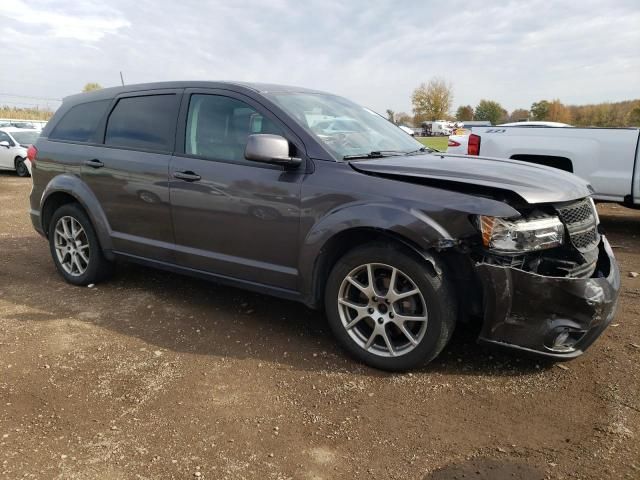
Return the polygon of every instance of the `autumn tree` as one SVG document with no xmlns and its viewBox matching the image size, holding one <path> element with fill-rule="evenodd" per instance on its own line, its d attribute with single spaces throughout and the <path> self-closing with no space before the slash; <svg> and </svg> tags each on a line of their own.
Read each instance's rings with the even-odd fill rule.
<svg viewBox="0 0 640 480">
<path fill-rule="evenodd" d="M 88 92 L 97 90 L 102 89 L 102 86 L 98 83 L 92 82 L 86 83 L 82 91 L 84 92 Z"/>
<path fill-rule="evenodd" d="M 639 106 L 636 106 L 626 115 L 625 122 L 627 126 L 633 126 L 640 127 L 640 104 L 637 105 Z"/>
<path fill-rule="evenodd" d="M 472 106 L 468 105 L 464 106 L 462 106 L 458 107 L 457 111 L 455 116 L 457 121 L 469 121 L 473 120 L 474 116 L 474 110 Z"/>
<path fill-rule="evenodd" d="M 431 79 L 428 83 L 422 83 L 419 87 L 415 89 L 412 95 L 412 102 L 415 122 L 419 124 L 424 121 L 441 119 L 448 115 L 452 105 L 453 97 L 452 85 L 443 78 L 436 77 Z"/>
<path fill-rule="evenodd" d="M 482 99 L 476 107 L 474 113 L 474 120 L 481 120 L 490 121 L 494 125 L 499 123 L 505 116 L 506 112 L 499 103 L 495 101 Z"/>
<path fill-rule="evenodd" d="M 515 109 L 509 116 L 509 121 L 512 122 L 517 122 L 524 121 L 528 120 L 529 116 L 529 110 L 523 109 Z"/>
<path fill-rule="evenodd" d="M 561 103 L 559 99 L 556 99 L 551 102 L 548 102 L 548 109 L 546 117 L 546 120 L 557 122 L 566 123 L 571 123 L 572 118 L 570 109 Z"/>
</svg>

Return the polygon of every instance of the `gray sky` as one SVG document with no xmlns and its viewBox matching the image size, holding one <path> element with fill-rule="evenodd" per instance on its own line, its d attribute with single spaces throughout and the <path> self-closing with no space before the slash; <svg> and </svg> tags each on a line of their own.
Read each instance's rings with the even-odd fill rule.
<svg viewBox="0 0 640 480">
<path fill-rule="evenodd" d="M 127 83 L 184 79 L 261 81 L 304 86 L 341 94 L 383 113 L 386 108 L 410 112 L 410 94 L 417 85 L 437 75 L 453 83 L 455 108 L 462 104 L 476 105 L 481 98 L 498 100 L 507 110 L 529 106 L 534 100 L 560 98 L 564 103 L 577 104 L 640 98 L 640 0 L 522 1 L 401 1 L 376 2 L 356 0 L 291 1 L 287 0 L 237 0 L 225 2 L 199 0 L 2 0 L 0 12 L 0 44 L 3 52 L 0 79 L 0 103 L 9 99 L 6 94 L 58 98 L 80 91 L 84 84 L 93 80 L 105 86 L 117 86 L 121 69 Z"/>
</svg>

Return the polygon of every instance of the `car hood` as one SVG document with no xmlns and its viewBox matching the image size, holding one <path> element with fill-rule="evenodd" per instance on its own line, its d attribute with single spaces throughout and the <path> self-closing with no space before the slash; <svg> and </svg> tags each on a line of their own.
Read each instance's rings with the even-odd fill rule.
<svg viewBox="0 0 640 480">
<path fill-rule="evenodd" d="M 474 185 L 511 191 L 518 195 L 530 204 L 570 201 L 586 197 L 592 193 L 592 189 L 588 183 L 573 174 L 557 169 L 513 160 L 448 154 L 447 153 L 405 156 L 387 157 L 377 159 L 357 160 L 350 161 L 351 166 L 359 172 L 395 177 L 413 177 Z"/>
</svg>

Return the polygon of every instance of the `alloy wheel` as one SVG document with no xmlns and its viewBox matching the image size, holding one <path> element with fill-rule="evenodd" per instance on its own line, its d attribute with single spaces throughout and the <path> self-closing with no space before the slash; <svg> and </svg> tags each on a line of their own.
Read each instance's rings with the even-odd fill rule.
<svg viewBox="0 0 640 480">
<path fill-rule="evenodd" d="M 63 216 L 57 221 L 54 232 L 54 245 L 57 258 L 60 265 L 67 274 L 74 276 L 80 276 L 85 273 L 89 265 L 90 253 L 90 247 L 87 235 L 81 224 L 74 218 L 70 216 Z"/>
<path fill-rule="evenodd" d="M 428 320 L 427 309 L 423 294 L 412 279 L 406 274 L 393 266 L 377 263 L 370 263 L 356 267 L 342 281 L 338 295 L 339 314 L 344 328 L 355 343 L 368 352 L 383 357 L 395 357 L 409 353 L 419 345 L 426 332 Z"/>
</svg>

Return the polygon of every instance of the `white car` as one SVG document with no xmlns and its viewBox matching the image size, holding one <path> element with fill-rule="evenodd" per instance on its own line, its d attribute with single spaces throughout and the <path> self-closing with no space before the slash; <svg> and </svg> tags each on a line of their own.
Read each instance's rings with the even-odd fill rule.
<svg viewBox="0 0 640 480">
<path fill-rule="evenodd" d="M 414 136 L 415 134 L 414 130 L 411 128 L 407 127 L 403 125 L 398 125 L 398 127 L 406 133 L 411 136 Z"/>
<path fill-rule="evenodd" d="M 19 177 L 31 176 L 31 164 L 27 157 L 27 149 L 35 142 L 41 132 L 36 129 L 26 129 L 14 127 L 0 128 L 0 169 L 5 170 L 15 170 Z"/>
</svg>

